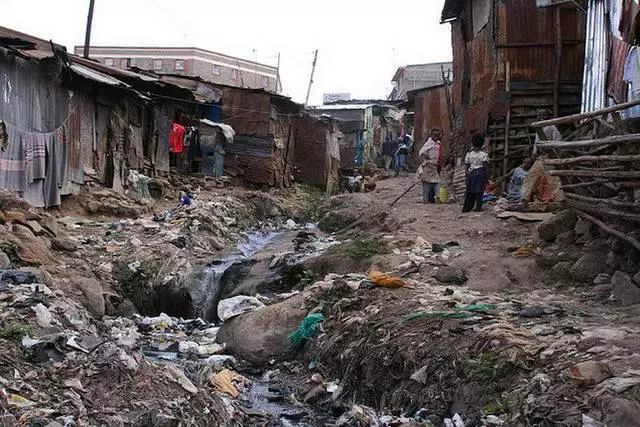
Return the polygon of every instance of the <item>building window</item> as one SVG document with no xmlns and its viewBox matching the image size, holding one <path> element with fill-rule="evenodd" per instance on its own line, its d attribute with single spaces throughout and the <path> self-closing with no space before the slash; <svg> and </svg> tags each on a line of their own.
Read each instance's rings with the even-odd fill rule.
<svg viewBox="0 0 640 427">
<path fill-rule="evenodd" d="M 113 66 L 114 64 L 114 59 L 112 58 L 106 58 L 105 61 L 105 65 L 109 66 Z"/>
<path fill-rule="evenodd" d="M 175 64 L 174 67 L 176 71 L 183 71 L 184 69 L 184 60 L 175 60 Z"/>
<path fill-rule="evenodd" d="M 158 59 L 154 59 L 156 60 L 153 60 L 153 70 L 157 70 L 158 71 L 162 70 L 162 60 Z"/>
<path fill-rule="evenodd" d="M 220 65 L 213 65 L 212 68 L 212 73 L 215 75 L 220 75 L 221 71 Z"/>
<path fill-rule="evenodd" d="M 264 88 L 268 88 L 269 86 L 269 77 L 267 76 L 263 76 L 262 79 L 262 87 Z"/>
<path fill-rule="evenodd" d="M 236 69 L 231 69 L 231 79 L 233 80 L 237 80 L 238 76 L 238 70 Z"/>
</svg>

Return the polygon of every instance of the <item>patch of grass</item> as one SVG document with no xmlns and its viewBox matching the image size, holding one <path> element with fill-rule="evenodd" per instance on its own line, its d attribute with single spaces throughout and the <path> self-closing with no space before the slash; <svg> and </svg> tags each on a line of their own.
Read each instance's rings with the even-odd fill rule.
<svg viewBox="0 0 640 427">
<path fill-rule="evenodd" d="M 496 400 L 484 406 L 482 410 L 485 415 L 500 415 L 506 413 L 507 411 L 506 405 L 501 401 L 500 400 Z"/>
<path fill-rule="evenodd" d="M 24 336 L 29 335 L 33 335 L 34 331 L 34 327 L 30 324 L 15 322 L 17 323 L 11 323 L 4 326 L 0 327 L 0 339 L 3 339 L 11 341 L 20 342 Z"/>
<path fill-rule="evenodd" d="M 344 255 L 353 261 L 360 262 L 368 259 L 376 255 L 380 255 L 389 253 L 389 249 L 386 242 L 375 239 L 355 239 L 329 248 L 328 252 L 335 254 L 342 254 Z"/>
<path fill-rule="evenodd" d="M 306 222 L 318 223 L 323 214 L 322 209 L 322 205 L 325 199 L 325 193 L 321 188 L 313 186 L 308 185 L 304 186 L 307 207 L 301 211 L 299 215 L 302 220 Z"/>
<path fill-rule="evenodd" d="M 318 275 L 314 270 L 310 269 L 306 269 L 297 273 L 295 277 L 296 284 L 295 289 L 301 290 L 314 283 Z"/>
<path fill-rule="evenodd" d="M 495 356 L 491 353 L 487 352 L 482 354 L 475 359 L 466 359 L 463 363 L 463 365 L 466 375 L 474 381 L 485 384 L 491 383 L 496 377 L 497 370 Z"/>
</svg>

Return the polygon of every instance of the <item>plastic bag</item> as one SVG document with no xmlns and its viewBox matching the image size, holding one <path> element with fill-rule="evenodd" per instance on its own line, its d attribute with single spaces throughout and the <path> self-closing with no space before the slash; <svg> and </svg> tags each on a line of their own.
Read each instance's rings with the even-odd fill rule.
<svg viewBox="0 0 640 427">
<path fill-rule="evenodd" d="M 315 334 L 319 323 L 325 320 L 323 314 L 319 313 L 315 314 L 311 314 L 306 316 L 301 323 L 298 328 L 290 337 L 292 340 L 293 344 L 297 347 L 301 346 Z"/>
</svg>

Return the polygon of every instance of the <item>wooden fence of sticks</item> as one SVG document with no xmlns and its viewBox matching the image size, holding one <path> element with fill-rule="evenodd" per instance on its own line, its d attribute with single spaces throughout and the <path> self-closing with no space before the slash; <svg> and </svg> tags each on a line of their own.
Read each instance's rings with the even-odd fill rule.
<svg viewBox="0 0 640 427">
<path fill-rule="evenodd" d="M 629 125 L 621 118 L 621 111 L 640 105 L 640 99 L 596 111 L 532 123 L 541 140 L 537 147 L 549 174 L 560 178 L 567 203 L 580 217 L 592 223 L 605 232 L 624 240 L 640 251 L 640 203 L 636 197 L 636 190 L 640 188 L 640 133 L 629 133 Z M 577 129 L 567 141 L 548 141 L 544 128 L 553 125 L 574 125 Z"/>
</svg>

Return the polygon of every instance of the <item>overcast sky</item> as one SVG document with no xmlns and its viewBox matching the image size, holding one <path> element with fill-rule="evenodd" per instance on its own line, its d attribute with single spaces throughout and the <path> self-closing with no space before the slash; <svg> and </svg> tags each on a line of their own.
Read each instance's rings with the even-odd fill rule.
<svg viewBox="0 0 640 427">
<path fill-rule="evenodd" d="M 193 46 L 276 65 L 278 52 L 281 52 L 281 75 L 284 93 L 304 103 L 314 50 L 319 49 L 318 59 L 310 103 L 321 103 L 323 93 L 350 92 L 354 98 L 385 98 L 391 88 L 391 79 L 397 67 L 405 64 L 447 61 L 451 59 L 450 26 L 438 24 L 443 0 L 401 0 L 393 2 L 378 0 L 326 0 L 315 2 L 298 0 L 96 0 L 91 43 L 95 45 L 146 45 Z M 89 0 L 0 0 L 0 25 L 8 27 L 65 45 L 72 51 L 73 46 L 83 44 Z"/>
</svg>

